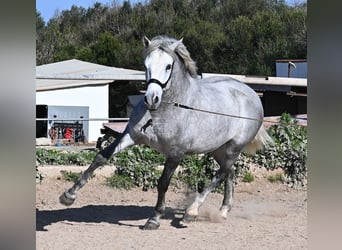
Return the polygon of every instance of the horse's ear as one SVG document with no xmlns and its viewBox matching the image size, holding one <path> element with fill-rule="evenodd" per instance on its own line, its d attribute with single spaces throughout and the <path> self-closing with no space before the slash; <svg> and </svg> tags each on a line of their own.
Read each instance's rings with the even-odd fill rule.
<svg viewBox="0 0 342 250">
<path fill-rule="evenodd" d="M 175 50 L 179 44 L 181 44 L 183 40 L 183 38 L 181 38 L 181 39 L 171 44 L 169 47 L 172 51 L 176 51 Z"/>
<path fill-rule="evenodd" d="M 144 35 L 143 42 L 145 47 L 148 47 L 151 41 L 145 36 Z"/>
</svg>

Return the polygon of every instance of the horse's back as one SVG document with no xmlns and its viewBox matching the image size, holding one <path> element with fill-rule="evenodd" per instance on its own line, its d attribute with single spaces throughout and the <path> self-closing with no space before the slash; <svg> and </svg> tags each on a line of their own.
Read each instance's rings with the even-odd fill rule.
<svg viewBox="0 0 342 250">
<path fill-rule="evenodd" d="M 245 93 L 249 93 L 253 96 L 255 94 L 254 90 L 244 83 L 237 80 L 231 77 L 227 76 L 212 76 L 210 77 L 209 77 L 198 79 L 198 84 L 203 87 L 211 88 L 215 88 L 227 90 L 240 90 L 240 91 Z"/>
<path fill-rule="evenodd" d="M 240 110 L 239 108 L 240 115 L 253 115 L 253 117 L 263 119 L 263 110 L 260 98 L 253 89 L 244 83 L 237 80 L 233 78 L 226 76 L 213 76 L 211 77 L 203 78 L 198 80 L 199 91 L 204 95 L 207 93 L 213 96 L 208 96 L 209 99 L 215 99 L 215 103 L 220 103 L 220 105 L 224 110 L 228 109 L 234 112 L 235 110 L 232 105 L 236 106 L 239 103 Z"/>
</svg>

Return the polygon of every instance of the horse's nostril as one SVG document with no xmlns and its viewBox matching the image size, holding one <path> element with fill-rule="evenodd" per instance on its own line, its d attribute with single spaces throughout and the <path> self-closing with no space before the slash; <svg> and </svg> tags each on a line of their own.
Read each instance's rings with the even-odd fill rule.
<svg viewBox="0 0 342 250">
<path fill-rule="evenodd" d="M 144 96 L 144 103 L 147 104 L 148 104 L 147 98 L 148 97 Z"/>
<path fill-rule="evenodd" d="M 159 97 L 157 96 L 156 95 L 153 99 L 154 104 L 157 104 L 159 100 Z"/>
</svg>

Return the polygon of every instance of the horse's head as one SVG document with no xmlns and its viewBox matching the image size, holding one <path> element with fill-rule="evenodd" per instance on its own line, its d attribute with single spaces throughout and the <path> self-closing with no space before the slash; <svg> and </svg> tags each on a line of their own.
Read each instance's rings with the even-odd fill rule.
<svg viewBox="0 0 342 250">
<path fill-rule="evenodd" d="M 147 51 L 144 63 L 146 70 L 146 77 L 147 89 L 145 95 L 145 103 L 148 109 L 154 110 L 158 108 L 161 102 L 162 98 L 163 92 L 168 90 L 170 87 L 171 78 L 176 57 L 174 52 L 178 45 L 182 43 L 182 39 L 177 41 L 178 40 L 168 40 L 168 43 L 162 42 L 162 39 L 154 39 L 151 41 L 146 37 L 144 37 L 144 43 L 146 52 Z"/>
</svg>

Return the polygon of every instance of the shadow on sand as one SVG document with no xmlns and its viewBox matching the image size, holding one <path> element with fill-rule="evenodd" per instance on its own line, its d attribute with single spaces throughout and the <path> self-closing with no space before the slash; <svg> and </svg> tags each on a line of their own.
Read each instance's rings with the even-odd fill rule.
<svg viewBox="0 0 342 250">
<path fill-rule="evenodd" d="M 146 219 L 152 215 L 154 208 L 149 206 L 134 206 L 112 205 L 90 205 L 78 208 L 68 208 L 56 210 L 42 210 L 36 209 L 36 231 L 47 231 L 46 226 L 62 221 L 94 223 L 98 223 L 105 222 L 113 224 L 136 227 L 136 225 L 127 224 L 123 221 L 128 221 Z M 171 219 L 171 225 L 177 228 L 181 228 L 185 227 L 180 224 L 181 218 L 176 218 L 176 214 L 182 214 L 185 212 L 178 209 L 166 208 L 166 212 L 162 219 Z M 137 227 L 142 229 L 143 225 Z"/>
</svg>

